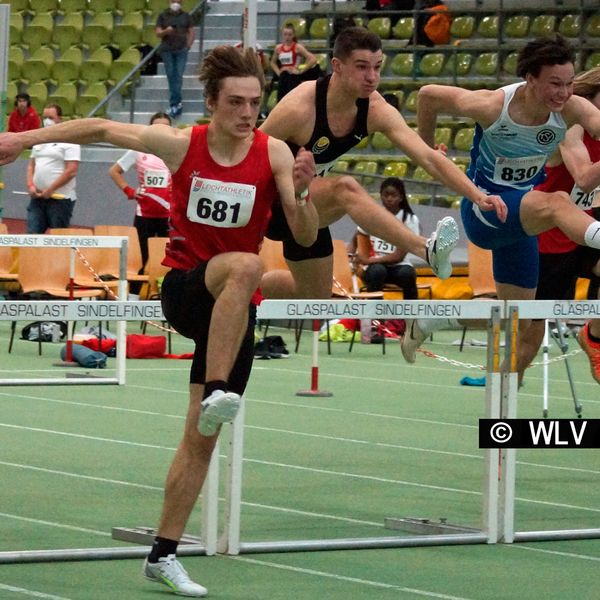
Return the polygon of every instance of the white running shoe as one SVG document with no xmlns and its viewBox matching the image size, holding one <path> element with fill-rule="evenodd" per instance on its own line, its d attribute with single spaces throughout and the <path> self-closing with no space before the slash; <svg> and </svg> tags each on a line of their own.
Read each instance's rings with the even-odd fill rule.
<svg viewBox="0 0 600 600">
<path fill-rule="evenodd" d="M 442 280 L 450 277 L 452 273 L 452 265 L 450 261 L 450 254 L 457 244 L 459 239 L 458 227 L 453 217 L 447 216 L 439 221 L 437 225 L 436 230 L 426 242 L 426 251 L 427 261 L 431 267 L 435 275 Z"/>
<path fill-rule="evenodd" d="M 202 410 L 199 421 L 199 430 L 202 435 L 207 436 L 213 436 L 217 431 L 219 426 L 223 423 L 232 421 L 235 417 L 239 409 L 240 403 L 240 396 L 232 392 L 226 392 L 222 390 L 216 390 L 208 397 L 201 402 Z"/>
<path fill-rule="evenodd" d="M 416 351 L 426 339 L 429 336 L 421 330 L 416 319 L 414 320 L 407 320 L 405 333 L 401 341 L 401 350 L 405 360 L 410 363 L 414 363 L 416 359 Z"/>
<path fill-rule="evenodd" d="M 207 595 L 208 591 L 206 588 L 192 581 L 183 566 L 176 558 L 176 554 L 172 554 L 165 557 L 160 558 L 158 563 L 149 563 L 146 558 L 143 568 L 143 574 L 148 580 L 166 585 L 177 595 L 192 597 L 203 597 Z"/>
</svg>

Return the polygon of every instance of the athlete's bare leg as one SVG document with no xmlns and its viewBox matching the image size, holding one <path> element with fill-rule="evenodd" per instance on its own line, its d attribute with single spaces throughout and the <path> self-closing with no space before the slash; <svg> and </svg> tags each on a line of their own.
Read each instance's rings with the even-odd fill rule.
<svg viewBox="0 0 600 600">
<path fill-rule="evenodd" d="M 365 231 L 426 260 L 426 238 L 415 234 L 392 214 L 382 206 L 374 202 L 372 198 L 360 184 L 353 178 L 349 176 L 316 178 L 311 184 L 310 189 L 311 200 L 314 204 L 319 215 L 319 226 L 324 227 L 330 225 L 338 220 L 347 213 L 355 223 Z"/>
</svg>

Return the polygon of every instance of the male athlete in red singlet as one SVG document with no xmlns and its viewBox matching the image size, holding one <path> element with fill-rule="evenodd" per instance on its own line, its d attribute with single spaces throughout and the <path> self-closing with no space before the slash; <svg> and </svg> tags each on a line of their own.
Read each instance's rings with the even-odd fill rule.
<svg viewBox="0 0 600 600">
<path fill-rule="evenodd" d="M 550 158 L 545 168 L 546 180 L 535 188 L 544 192 L 563 191 L 568 193 L 573 203 L 596 218 L 600 220 L 600 141 L 594 139 L 578 124 L 569 129 L 556 154 Z M 591 279 L 588 295 L 589 299 L 597 299 L 600 270 L 600 251 L 571 241 L 560 229 L 554 228 L 537 236 L 540 255 L 539 280 L 535 299 L 544 300 L 568 300 L 574 298 L 576 282 L 579 276 Z M 600 319 L 591 319 L 579 333 L 578 340 L 582 348 L 588 354 L 593 378 L 600 384 Z M 600 68 L 596 68 L 576 76 L 573 85 L 573 94 L 586 98 L 600 109 Z M 519 352 L 524 357 L 521 364 L 528 365 L 538 352 L 544 333 L 544 320 L 532 321 L 526 333 L 520 336 Z"/>
<path fill-rule="evenodd" d="M 60 141 L 79 143 L 104 142 L 160 156 L 173 175 L 170 241 L 164 263 L 171 268 L 162 285 L 163 314 L 181 334 L 194 339 L 196 345 L 190 378 L 190 400 L 184 434 L 168 474 L 163 509 L 157 537 L 142 571 L 149 580 L 165 584 L 176 594 L 195 597 L 205 596 L 207 589 L 192 581 L 176 557 L 176 548 L 204 482 L 221 423 L 234 419 L 251 369 L 253 355 L 254 307 L 250 302 L 262 276 L 262 263 L 257 254 L 275 198 L 278 194 L 295 241 L 309 247 L 317 238 L 318 215 L 304 192 L 317 171 L 311 153 L 301 150 L 295 159 L 286 144 L 255 129 L 264 83 L 263 70 L 254 52 L 222 46 L 214 49 L 203 61 L 200 78 L 205 87 L 206 104 L 213 117 L 209 125 L 177 130 L 164 125 L 147 126 L 117 123 L 101 119 L 74 120 L 54 127 L 16 134 L 0 134 L 0 165 L 14 161 L 22 150 L 35 144 Z"/>
</svg>

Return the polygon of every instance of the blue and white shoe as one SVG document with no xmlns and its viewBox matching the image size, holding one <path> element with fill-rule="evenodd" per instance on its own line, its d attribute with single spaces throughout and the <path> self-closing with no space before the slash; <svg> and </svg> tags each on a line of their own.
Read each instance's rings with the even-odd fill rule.
<svg viewBox="0 0 600 600">
<path fill-rule="evenodd" d="M 435 275 L 441 279 L 446 279 L 450 277 L 452 273 L 452 265 L 450 261 L 450 255 L 458 243 L 459 237 L 458 227 L 453 217 L 447 216 L 440 220 L 437 225 L 436 230 L 426 242 L 426 251 L 427 261 L 431 267 Z"/>
</svg>

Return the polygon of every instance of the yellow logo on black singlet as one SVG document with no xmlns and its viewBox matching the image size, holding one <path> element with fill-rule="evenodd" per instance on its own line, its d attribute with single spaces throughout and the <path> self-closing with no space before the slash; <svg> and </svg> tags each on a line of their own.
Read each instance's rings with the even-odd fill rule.
<svg viewBox="0 0 600 600">
<path fill-rule="evenodd" d="M 322 136 L 316 141 L 311 150 L 313 154 L 319 154 L 323 152 L 328 148 L 330 144 L 330 140 L 326 136 Z"/>
</svg>

